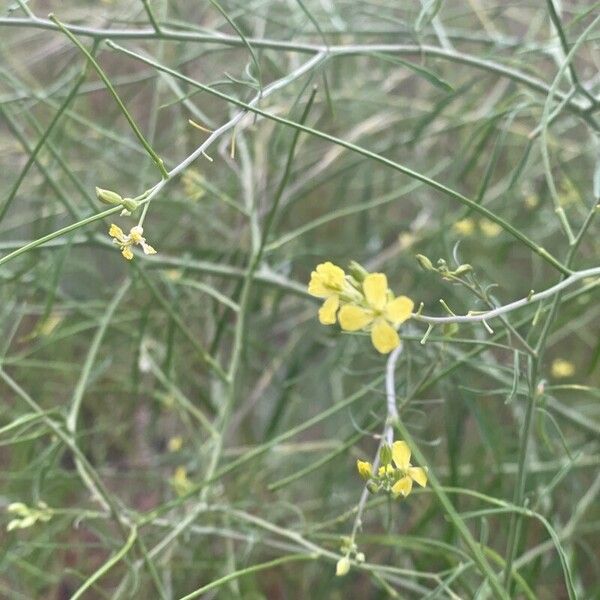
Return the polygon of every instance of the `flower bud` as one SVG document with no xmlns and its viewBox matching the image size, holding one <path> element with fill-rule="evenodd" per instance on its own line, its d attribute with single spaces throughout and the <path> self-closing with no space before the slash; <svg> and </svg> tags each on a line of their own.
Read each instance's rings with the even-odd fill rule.
<svg viewBox="0 0 600 600">
<path fill-rule="evenodd" d="M 375 493 L 379 492 L 380 487 L 374 482 L 376 481 L 370 480 L 372 481 L 368 481 L 366 485 L 368 492 L 372 494 L 377 494 Z"/>
<path fill-rule="evenodd" d="M 362 479 L 366 481 L 372 477 L 372 466 L 369 462 L 365 461 L 357 460 L 357 464 L 356 462 L 358 472 Z"/>
<path fill-rule="evenodd" d="M 96 187 L 95 189 L 97 198 L 105 204 L 112 205 L 119 205 L 123 203 L 123 199 L 120 195 L 115 192 L 108 190 L 103 189 Z"/>
<path fill-rule="evenodd" d="M 461 264 L 454 272 L 453 270 L 453 275 L 458 276 L 471 271 L 473 270 L 473 267 L 469 264 Z"/>
<path fill-rule="evenodd" d="M 351 261 L 349 264 L 348 269 L 349 274 L 359 283 L 362 284 L 362 283 L 369 273 L 362 265 L 355 261 Z"/>
<path fill-rule="evenodd" d="M 130 212 L 130 213 L 135 211 L 138 207 L 139 206 L 139 202 L 131 198 L 123 198 L 121 202 L 121 203 L 126 210 Z"/>
<path fill-rule="evenodd" d="M 336 565 L 336 576 L 345 576 L 349 572 L 351 564 L 349 558 L 346 556 L 340 559 L 339 559 Z"/>
<path fill-rule="evenodd" d="M 380 461 L 382 466 L 385 467 L 391 464 L 392 458 L 392 449 L 388 444 L 384 444 L 380 451 Z"/>
<path fill-rule="evenodd" d="M 421 267 L 425 270 L 430 271 L 434 271 L 436 270 L 433 265 L 429 258 L 424 255 L 418 253 L 415 257 Z"/>
</svg>

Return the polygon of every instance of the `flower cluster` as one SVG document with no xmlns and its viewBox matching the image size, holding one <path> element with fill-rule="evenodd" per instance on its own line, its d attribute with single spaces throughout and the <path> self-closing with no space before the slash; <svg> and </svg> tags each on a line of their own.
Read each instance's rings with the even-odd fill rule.
<svg viewBox="0 0 600 600">
<path fill-rule="evenodd" d="M 329 261 L 318 265 L 312 273 L 308 288 L 310 294 L 325 300 L 318 313 L 319 321 L 325 325 L 334 324 L 337 320 L 343 330 L 351 332 L 365 330 L 370 332 L 373 345 L 381 354 L 388 354 L 401 343 L 396 328 L 411 317 L 414 304 L 412 300 L 404 295 L 396 297 L 388 287 L 387 276 L 382 273 L 369 273 L 356 263 L 351 263 L 349 275 L 344 270 Z"/>
<path fill-rule="evenodd" d="M 380 452 L 380 466 L 375 475 L 371 463 L 359 460 L 357 462 L 357 469 L 359 474 L 367 483 L 367 487 L 372 494 L 381 491 L 391 493 L 394 498 L 400 497 L 405 498 L 411 493 L 414 481 L 423 488 L 427 483 L 427 469 L 412 466 L 410 462 L 411 451 L 406 441 L 395 441 L 392 446 L 384 445 Z"/>
<path fill-rule="evenodd" d="M 156 250 L 148 244 L 143 236 L 143 228 L 140 226 L 135 226 L 131 228 L 129 234 L 125 235 L 122 229 L 115 224 L 111 224 L 109 231 L 109 235 L 113 238 L 113 243 L 118 245 L 124 258 L 128 260 L 132 260 L 134 256 L 131 247 L 135 245 L 140 245 L 146 255 L 156 254 Z"/>
<path fill-rule="evenodd" d="M 338 560 L 336 564 L 336 576 L 341 577 L 346 575 L 350 570 L 353 559 L 357 564 L 361 564 L 365 562 L 365 556 L 363 552 L 359 552 L 356 544 L 352 538 L 343 536 L 340 550 L 343 554 L 343 557 Z"/>
<path fill-rule="evenodd" d="M 24 529 L 32 526 L 39 521 L 46 522 L 52 518 L 54 512 L 44 502 L 40 501 L 35 508 L 29 507 L 25 504 L 21 502 L 15 502 L 8 505 L 6 511 L 17 516 L 8 523 L 6 530 L 10 531 L 14 529 Z"/>
</svg>

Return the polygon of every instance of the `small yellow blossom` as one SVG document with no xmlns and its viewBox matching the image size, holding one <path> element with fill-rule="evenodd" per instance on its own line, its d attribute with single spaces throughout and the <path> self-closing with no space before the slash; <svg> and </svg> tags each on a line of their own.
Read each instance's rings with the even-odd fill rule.
<svg viewBox="0 0 600 600">
<path fill-rule="evenodd" d="M 366 461 L 357 460 L 357 469 L 361 477 L 365 480 L 371 479 L 372 474 L 372 464 Z"/>
<path fill-rule="evenodd" d="M 169 452 L 175 452 L 179 451 L 182 447 L 183 443 L 183 438 L 180 436 L 173 436 L 175 437 L 171 437 L 168 441 L 168 448 Z"/>
<path fill-rule="evenodd" d="M 524 200 L 525 205 L 529 210 L 533 209 L 537 207 L 539 203 L 539 198 L 536 194 L 532 193 L 526 196 Z"/>
<path fill-rule="evenodd" d="M 377 473 L 373 475 L 373 469 L 370 463 L 358 460 L 357 469 L 361 477 L 367 481 L 367 489 L 372 493 L 376 493 L 382 490 L 392 494 L 394 498 L 409 496 L 414 482 L 423 487 L 427 486 L 427 469 L 412 466 L 410 462 L 411 452 L 407 443 L 403 441 L 395 441 L 391 447 L 386 444 L 380 449 L 379 458 L 382 465 L 377 469 Z"/>
<path fill-rule="evenodd" d="M 502 231 L 502 227 L 498 224 L 486 218 L 482 218 L 479 224 L 481 230 L 486 237 L 495 237 L 499 235 Z"/>
<path fill-rule="evenodd" d="M 453 229 L 454 229 L 456 233 L 462 236 L 468 236 L 472 234 L 475 230 L 475 221 L 471 218 L 465 218 L 455 222 L 453 225 Z"/>
<path fill-rule="evenodd" d="M 551 366 L 551 372 L 553 377 L 558 378 L 565 378 L 572 377 L 575 373 L 575 366 L 572 362 L 565 359 L 558 358 L 554 360 Z"/>
<path fill-rule="evenodd" d="M 342 306 L 339 312 L 339 323 L 344 331 L 356 331 L 369 328 L 371 332 L 371 339 L 374 346 L 380 353 L 385 354 L 390 352 L 401 343 L 396 328 L 410 317 L 414 306 L 413 300 L 405 296 L 394 297 L 393 293 L 389 290 L 386 275 L 381 273 L 373 273 L 366 276 L 362 284 L 364 296 L 363 306 L 352 303 Z"/>
<path fill-rule="evenodd" d="M 132 260 L 134 256 L 131 247 L 135 245 L 140 245 L 146 255 L 156 254 L 156 250 L 148 244 L 143 236 L 143 228 L 139 225 L 131 228 L 129 234 L 125 235 L 122 229 L 115 224 L 111 224 L 109 231 L 109 235 L 113 238 L 113 243 L 119 246 L 123 257 L 128 260 Z"/>
<path fill-rule="evenodd" d="M 330 262 L 326 262 L 318 265 L 312 273 L 308 288 L 308 293 L 316 297 L 324 298 L 325 301 L 319 310 L 318 316 L 321 324 L 330 325 L 336 323 L 336 315 L 340 305 L 340 296 L 349 286 L 346 281 L 344 270 Z"/>
<path fill-rule="evenodd" d="M 381 465 L 378 469 L 378 476 L 381 477 L 391 475 L 393 475 L 395 470 L 393 466 L 390 464 L 382 466 Z"/>
<path fill-rule="evenodd" d="M 178 466 L 175 470 L 174 474 L 170 481 L 171 484 L 176 493 L 181 496 L 185 495 L 193 486 L 192 482 L 188 479 L 187 469 L 183 466 Z"/>
<path fill-rule="evenodd" d="M 401 250 L 405 250 L 409 248 L 415 244 L 418 240 L 417 236 L 410 232 L 403 232 L 398 235 L 398 243 Z"/>
<path fill-rule="evenodd" d="M 414 482 L 424 488 L 427 483 L 427 471 L 420 467 L 414 467 L 410 464 L 411 452 L 407 443 L 403 441 L 395 441 L 392 446 L 392 459 L 400 474 L 400 478 L 396 482 L 391 489 L 392 494 L 396 497 L 400 496 L 405 497 L 410 494 Z"/>
</svg>

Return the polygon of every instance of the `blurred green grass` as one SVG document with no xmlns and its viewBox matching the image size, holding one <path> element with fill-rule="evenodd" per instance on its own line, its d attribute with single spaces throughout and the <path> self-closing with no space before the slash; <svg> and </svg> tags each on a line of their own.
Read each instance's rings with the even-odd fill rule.
<svg viewBox="0 0 600 600">
<path fill-rule="evenodd" d="M 386 597 L 487 598 L 481 575 L 429 487 L 401 502 L 372 497 L 356 541 L 368 564 L 339 579 L 333 575 L 342 537 L 350 535 L 362 486 L 354 465 L 356 458 L 372 459 L 385 416 L 384 361 L 363 337 L 318 325 L 314 300 L 304 291 L 314 265 L 328 259 L 345 267 L 351 259 L 388 274 L 392 289 L 425 304 L 425 314 L 441 314 L 440 297 L 459 315 L 485 307 L 471 292 L 419 267 L 414 255 L 472 265 L 478 287 L 500 305 L 552 286 L 561 275 L 520 242 L 448 196 L 377 161 L 314 135 L 300 133 L 287 180 L 284 174 L 295 130 L 270 119 L 248 115 L 209 149 L 151 200 L 143 229 L 158 256 L 126 263 L 106 235 L 111 221 L 128 230 L 137 219 L 115 215 L 73 230 L 0 265 L 2 412 L 0 423 L 0 504 L 45 502 L 56 512 L 50 521 L 0 534 L 0 594 L 7 598 L 71 598 L 83 584 L 88 598 L 179 598 L 240 570 L 214 592 L 222 598 Z M 209 135 L 188 124 L 189 118 L 212 130 L 232 119 L 240 109 L 106 45 L 111 30 L 145 29 L 145 39 L 123 36 L 114 42 L 245 103 L 312 57 L 303 46 L 365 47 L 343 55 L 332 54 L 307 73 L 257 102 L 260 110 L 299 123 L 314 86 L 317 90 L 305 126 L 357 145 L 448 186 L 491 211 L 564 262 L 570 249 L 548 183 L 550 174 L 567 221 L 576 233 L 599 198 L 597 104 L 586 112 L 587 93 L 598 98 L 598 26 L 591 30 L 572 61 L 581 88 L 563 78 L 557 90 L 568 100 L 552 122 L 544 122 L 544 105 L 558 106 L 548 92 L 564 58 L 546 3 L 420 2 L 220 1 L 227 18 L 213 4 L 150 0 L 149 5 L 162 30 L 154 34 L 143 2 L 17 2 L 0 13 L 0 208 L 13 196 L 0 223 L 0 260 L 30 242 L 105 210 L 93 194 L 96 185 L 133 198 L 160 181 L 159 173 L 92 68 L 68 103 L 84 64 L 84 57 L 61 32 L 35 26 L 24 7 L 42 19 L 52 10 L 62 22 L 105 31 L 101 36 L 79 38 L 95 55 L 142 132 L 170 170 L 187 158 Z M 468 514 L 490 506 L 471 491 L 511 503 L 520 474 L 527 475 L 524 502 L 553 525 L 564 547 L 577 598 L 595 598 L 598 593 L 599 338 L 597 278 L 567 289 L 551 322 L 534 384 L 543 386 L 533 417 L 525 465 L 518 464 L 532 377 L 519 335 L 533 344 L 539 338 L 551 301 L 506 316 L 514 331 L 495 319 L 493 337 L 480 325 L 464 325 L 452 336 L 438 328 L 423 345 L 424 325 L 412 320 L 402 330 L 404 345 L 396 376 L 402 419 L 444 486 L 462 489 L 450 497 L 499 574 L 506 559 L 511 514 Z M 513 564 L 535 598 L 568 598 L 557 548 L 538 519 L 525 518 Z M 598 14 L 597 2 L 565 2 L 559 17 L 571 48 Z M 282 180 L 285 184 L 262 257 L 244 300 L 245 276 Z M 592 222 L 574 257 L 573 269 L 598 267 L 597 222 Z M 206 351 L 226 372 L 233 361 L 233 383 L 219 381 L 201 356 Z M 561 357 L 575 365 L 572 377 L 553 377 L 552 363 Z M 82 402 L 70 447 L 68 417 L 77 396 Z M 56 115 L 60 115 L 16 189 L 18 178 Z M 243 571 L 253 565 L 279 559 L 286 561 L 255 573 Z M 90 493 L 99 483 L 107 496 L 101 502 Z M 518 582 L 509 586 L 510 598 L 524 593 Z M 547 143 L 551 170 L 543 162 Z M 260 62 L 260 76 L 247 46 Z M 407 46 L 398 52 L 382 44 Z M 134 524 L 135 542 L 126 546 Z M 506 67 L 522 78 L 506 77 Z"/>
</svg>

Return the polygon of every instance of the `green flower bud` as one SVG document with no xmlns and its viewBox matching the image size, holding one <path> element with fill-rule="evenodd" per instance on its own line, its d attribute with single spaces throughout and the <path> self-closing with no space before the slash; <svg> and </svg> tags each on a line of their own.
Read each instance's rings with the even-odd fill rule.
<svg viewBox="0 0 600 600">
<path fill-rule="evenodd" d="M 454 272 L 453 270 L 453 275 L 459 276 L 465 273 L 469 272 L 473 270 L 473 267 L 469 264 L 463 264 L 458 267 Z"/>
<path fill-rule="evenodd" d="M 372 480 L 367 482 L 367 489 L 370 495 L 371 494 L 376 494 L 379 490 L 379 486 L 371 479 Z"/>
<path fill-rule="evenodd" d="M 388 444 L 384 444 L 380 451 L 380 462 L 382 466 L 386 466 L 391 464 L 392 460 L 392 449 Z"/>
<path fill-rule="evenodd" d="M 415 257 L 421 267 L 425 270 L 430 271 L 434 271 L 436 270 L 433 265 L 429 258 L 424 255 L 418 253 Z"/>
<path fill-rule="evenodd" d="M 112 205 L 119 205 L 123 203 L 123 199 L 120 195 L 115 192 L 108 190 L 103 189 L 96 187 L 95 189 L 97 198 L 105 204 Z"/>
<path fill-rule="evenodd" d="M 368 491 L 372 494 L 376 494 L 380 489 L 379 485 L 378 485 L 374 482 L 376 481 L 370 480 L 366 485 Z"/>
<path fill-rule="evenodd" d="M 349 572 L 351 564 L 349 558 L 346 556 L 340 559 L 339 559 L 336 565 L 336 576 L 345 576 Z"/>
<path fill-rule="evenodd" d="M 131 198 L 123 198 L 122 200 L 122 204 L 124 208 L 130 212 L 134 212 L 139 206 L 139 202 Z"/>
<path fill-rule="evenodd" d="M 355 261 L 350 261 L 348 268 L 349 273 L 359 284 L 363 284 L 362 283 L 369 273 L 362 265 Z"/>
</svg>

